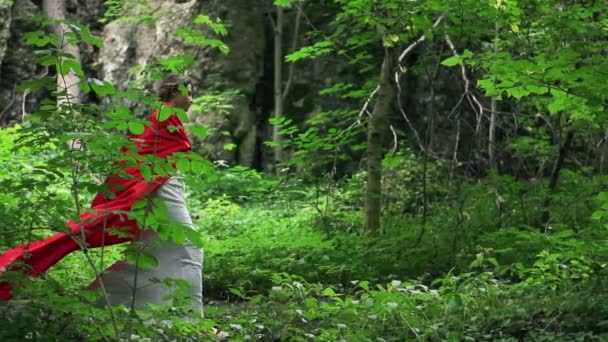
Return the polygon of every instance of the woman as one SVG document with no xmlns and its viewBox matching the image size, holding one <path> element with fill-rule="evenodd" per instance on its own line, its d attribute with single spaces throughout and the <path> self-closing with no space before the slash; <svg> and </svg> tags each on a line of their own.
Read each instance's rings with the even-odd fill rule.
<svg viewBox="0 0 608 342">
<path fill-rule="evenodd" d="M 168 278 L 185 280 L 190 286 L 191 304 L 198 310 L 202 310 L 202 251 L 188 241 L 182 245 L 169 241 L 161 242 L 156 232 L 150 229 L 140 229 L 135 219 L 126 214 L 138 200 L 154 197 L 163 201 L 167 208 L 169 222 L 192 226 L 192 222 L 183 198 L 184 186 L 182 179 L 177 176 L 154 176 L 152 180 L 145 180 L 138 165 L 122 169 L 130 177 L 110 176 L 104 183 L 113 196 L 98 193 L 94 199 L 90 210 L 83 213 L 78 222 L 72 220 L 67 225 L 72 233 L 58 233 L 44 240 L 24 244 L 0 254 L 0 273 L 7 270 L 24 272 L 34 277 L 45 271 L 68 254 L 82 248 L 85 243 L 88 248 L 105 246 L 135 240 L 140 249 L 155 256 L 158 261 L 158 267 L 143 269 L 122 261 L 115 264 L 97 278 L 91 287 L 102 287 L 106 294 L 103 300 L 106 304 L 114 305 L 123 304 L 141 309 L 147 304 L 165 305 L 170 303 L 164 298 L 173 292 L 158 281 Z M 140 156 L 154 155 L 165 159 L 177 152 L 191 152 L 191 143 L 178 116 L 172 113 L 166 120 L 160 121 L 156 109 L 149 119 L 150 123 L 142 134 L 131 136 Z M 164 106 L 188 110 L 192 101 L 191 94 L 185 94 L 184 89 L 191 89 L 190 82 L 182 76 L 170 75 L 161 81 L 159 94 Z M 13 284 L 3 281 L 0 285 L 0 300 L 9 300 L 12 296 Z M 112 229 L 127 229 L 128 234 L 112 234 Z"/>
</svg>

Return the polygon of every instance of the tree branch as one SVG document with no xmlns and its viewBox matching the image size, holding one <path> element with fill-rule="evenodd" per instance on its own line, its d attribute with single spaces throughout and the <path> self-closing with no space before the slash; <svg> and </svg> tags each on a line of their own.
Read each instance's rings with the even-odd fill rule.
<svg viewBox="0 0 608 342">
<path fill-rule="evenodd" d="M 289 52 L 293 53 L 296 51 L 297 45 L 297 40 L 299 35 L 302 13 L 301 7 L 297 7 L 298 10 L 297 13 L 294 31 L 292 42 L 291 51 Z M 293 81 L 293 77 L 295 69 L 295 62 L 291 62 L 289 67 L 288 74 L 288 78 L 282 96 L 284 102 L 290 90 Z"/>
<path fill-rule="evenodd" d="M 400 80 L 402 76 L 408 69 L 404 67 L 401 64 L 405 57 L 410 53 L 420 44 L 426 40 L 426 35 L 423 34 L 413 43 L 408 46 L 400 55 L 398 60 L 399 62 L 399 69 L 395 72 L 394 77 L 398 90 L 397 98 L 400 112 L 403 117 L 414 134 L 416 142 L 419 147 L 421 151 L 425 151 L 425 147 L 423 145 L 421 141 L 418 133 L 412 124 L 403 108 L 401 97 L 401 91 Z M 443 16 L 438 17 L 433 25 L 433 29 L 434 28 L 441 24 L 445 20 L 445 16 L 441 15 Z"/>
<path fill-rule="evenodd" d="M 478 133 L 480 128 L 482 116 L 484 112 L 484 107 L 474 94 L 471 93 L 470 88 L 470 83 L 471 83 L 466 74 L 466 69 L 464 63 L 460 62 L 461 75 L 465 83 L 464 93 L 469 103 L 473 109 L 476 113 L 477 118 L 476 133 Z M 459 55 L 449 35 L 446 33 L 444 36 L 445 40 L 448 45 L 454 56 L 458 56 Z"/>
</svg>

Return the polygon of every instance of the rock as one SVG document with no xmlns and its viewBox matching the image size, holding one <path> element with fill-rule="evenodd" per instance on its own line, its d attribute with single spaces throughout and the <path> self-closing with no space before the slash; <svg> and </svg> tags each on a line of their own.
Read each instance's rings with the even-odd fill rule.
<svg viewBox="0 0 608 342">
<path fill-rule="evenodd" d="M 149 1 L 147 8 L 135 6 L 130 14 L 132 19 L 138 15 L 158 16 L 156 21 L 121 20 L 108 23 L 104 26 L 98 22 L 103 15 L 103 0 L 65 0 L 69 19 L 89 26 L 103 38 L 105 45 L 102 49 L 81 45 L 83 66 L 87 76 L 110 81 L 120 90 L 126 89 L 127 85 L 138 78 L 137 73 L 132 73 L 133 68 L 150 66 L 163 57 L 187 53 L 193 55 L 194 63 L 188 70 L 197 96 L 222 93 L 237 89 L 238 95 L 230 95 L 229 104 L 233 107 L 227 112 L 206 107 L 199 113 L 191 113 L 192 121 L 208 125 L 211 129 L 210 136 L 194 144 L 197 151 L 215 160 L 224 160 L 231 165 L 239 164 L 265 170 L 272 162 L 271 150 L 262 143 L 271 139 L 272 131 L 269 120 L 273 110 L 273 35 L 270 17 L 274 12 L 271 6 L 253 6 L 249 0 L 231 0 L 187 1 L 167 0 Z M 318 96 L 318 91 L 338 81 L 347 82 L 358 77 L 351 67 L 333 57 L 298 62 L 295 67 L 291 90 L 285 104 L 285 115 L 299 125 L 312 115 L 324 109 L 337 107 L 340 99 Z M 1 69 L 0 90 L 0 105 L 10 103 L 13 86 L 21 80 L 30 79 L 42 71 L 36 68 L 33 54 L 20 40 L 24 33 L 35 28 L 28 20 L 40 11 L 31 0 L 22 0 L 12 5 L 10 35 L 7 43 L 0 42 L 0 53 L 5 45 L 16 52 L 7 55 Z M 174 33 L 178 28 L 193 26 L 192 21 L 200 14 L 205 14 L 214 20 L 220 18 L 228 30 L 228 36 L 220 37 L 232 50 L 226 55 L 214 48 L 186 46 Z M 296 12 L 286 10 L 285 48 L 291 48 Z M 316 25 L 325 25 L 331 16 L 323 9 L 310 14 Z M 308 29 L 302 21 L 297 47 L 309 44 L 304 37 Z M 13 118 L 20 112 L 20 96 L 18 93 L 9 112 Z M 36 94 L 28 96 L 28 106 L 35 110 L 37 101 Z M 89 95 L 82 102 L 99 102 L 95 95 Z M 289 63 L 285 63 L 283 73 L 287 79 Z M 2 15 L 1 29 L 8 19 Z M 207 27 L 200 25 L 202 31 L 210 31 Z M 133 103 L 132 108 L 144 107 Z M 230 144 L 236 148 L 225 149 Z"/>
<path fill-rule="evenodd" d="M 114 22 L 105 26 L 104 33 L 105 46 L 99 54 L 102 62 L 101 77 L 123 90 L 132 79 L 128 71 L 135 66 L 141 67 L 155 63 L 162 57 L 186 53 L 193 54 L 194 60 L 190 74 L 197 95 L 203 95 L 207 91 L 222 91 L 235 88 L 242 93 L 231 101 L 233 108 L 228 115 L 209 111 L 192 117 L 193 121 L 208 124 L 213 130 L 212 136 L 198 143 L 199 151 L 215 159 L 225 160 L 231 164 L 240 163 L 252 167 L 254 158 L 256 130 L 256 114 L 250 105 L 255 94 L 258 81 L 260 76 L 265 45 L 264 16 L 260 6 L 252 6 L 247 0 L 199 1 L 158 1 L 151 4 L 149 10 L 139 9 L 160 15 L 158 20 L 151 24 Z M 206 47 L 186 47 L 174 33 L 178 28 L 192 26 L 192 21 L 199 14 L 205 14 L 213 18 L 221 18 L 230 34 L 222 40 L 231 48 L 230 54 L 226 55 Z M 234 150 L 225 150 L 223 145 L 233 143 L 240 147 Z M 224 131 L 232 132 L 231 136 L 223 135 Z"/>
<path fill-rule="evenodd" d="M 31 19 L 40 12 L 39 8 L 31 1 L 27 0 L 19 0 L 6 7 L 7 1 L 0 0 L 0 8 L 9 11 L 1 15 L 2 28 L 0 28 L 0 37 L 7 37 L 6 40 L 0 38 L 0 51 L 4 45 L 4 51 L 3 56 L 0 60 L 1 65 L 0 70 L 0 114 L 0 125 L 4 125 L 15 118 L 20 117 L 21 111 L 22 94 L 15 92 L 15 87 L 23 81 L 29 79 L 36 74 L 36 65 L 33 59 L 32 49 L 24 44 L 22 38 L 25 33 L 36 29 L 36 25 Z M 36 102 L 35 96 L 29 96 L 26 104 L 26 108 L 31 108 Z M 6 25 L 10 27 L 6 36 Z"/>
<path fill-rule="evenodd" d="M 7 47 L 8 40 L 10 36 L 10 26 L 12 19 L 11 6 L 12 8 L 12 2 L 0 1 L 0 64 L 1 66 Z M 0 73 L 0 77 L 2 76 Z"/>
</svg>

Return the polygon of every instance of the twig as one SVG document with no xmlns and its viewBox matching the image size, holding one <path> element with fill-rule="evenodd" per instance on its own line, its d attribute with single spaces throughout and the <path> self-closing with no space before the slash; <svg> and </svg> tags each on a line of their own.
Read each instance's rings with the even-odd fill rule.
<svg viewBox="0 0 608 342">
<path fill-rule="evenodd" d="M 15 82 L 13 89 L 11 101 L 9 103 L 0 113 L 0 118 L 2 118 L 6 111 L 11 107 L 15 100 L 16 94 L 16 84 Z"/>
<path fill-rule="evenodd" d="M 398 137 L 396 132 L 393 126 L 391 125 L 389 125 L 389 127 L 392 133 L 393 137 L 393 146 L 391 150 L 391 154 L 392 152 L 393 156 L 396 152 L 398 148 Z"/>
<path fill-rule="evenodd" d="M 269 20 L 270 20 L 273 31 L 273 32 L 276 31 L 277 27 L 276 23 L 272 16 L 272 14 L 269 14 Z"/>
<path fill-rule="evenodd" d="M 419 135 L 417 131 L 409 119 L 403 107 L 403 104 L 400 95 L 402 90 L 400 84 L 399 80 L 400 78 L 399 73 L 395 73 L 395 82 L 397 86 L 398 90 L 398 94 L 397 98 L 398 102 L 398 106 L 401 114 L 411 130 L 414 134 L 415 139 L 421 151 L 424 151 L 424 147 L 422 143 L 421 142 Z"/>
<path fill-rule="evenodd" d="M 24 122 L 25 120 L 26 111 L 25 107 L 27 96 L 32 92 L 29 88 L 24 91 L 24 94 L 22 100 L 22 107 L 21 122 Z M 46 66 L 44 70 L 38 77 L 37 75 L 36 79 L 40 79 L 44 77 L 48 74 L 49 70 L 50 69 Z M 65 80 L 64 78 L 64 83 L 66 83 Z"/>
<path fill-rule="evenodd" d="M 292 43 L 291 49 L 291 53 L 295 52 L 297 47 L 297 39 L 299 35 L 300 26 L 302 14 L 301 8 L 297 7 L 298 11 L 296 18 L 295 26 Z M 293 81 L 293 77 L 295 69 L 295 63 L 291 63 L 289 67 L 288 74 L 288 78 L 282 96 L 284 102 L 287 96 L 290 91 Z"/>
<path fill-rule="evenodd" d="M 24 122 L 25 120 L 26 111 L 25 107 L 27 96 L 30 92 L 30 89 L 26 89 L 24 92 L 22 100 L 22 108 L 21 122 Z"/>
<path fill-rule="evenodd" d="M 426 36 L 423 34 L 413 43 L 404 50 L 401 54 L 399 58 L 399 63 L 401 63 L 406 56 L 418 45 L 426 40 Z M 433 28 L 437 27 L 445 18 L 445 17 L 446 16 L 443 15 L 439 16 L 433 25 Z"/>
<path fill-rule="evenodd" d="M 310 27 L 315 31 L 320 31 L 312 22 L 308 16 L 304 12 L 301 7 L 297 2 L 294 2 L 293 5 L 297 8 L 299 13 L 301 13 L 304 18 L 307 22 Z"/>
<path fill-rule="evenodd" d="M 465 83 L 464 89 L 464 93 L 469 103 L 473 109 L 476 113 L 477 118 L 476 133 L 478 133 L 481 125 L 481 121 L 484 111 L 484 107 L 474 94 L 471 93 L 470 88 L 470 83 L 471 83 L 466 74 L 466 69 L 463 62 L 458 63 L 460 66 L 462 77 Z M 458 56 L 459 55 L 449 35 L 446 33 L 444 36 L 445 40 L 454 56 Z"/>
<path fill-rule="evenodd" d="M 458 161 L 457 156 L 459 147 L 461 131 L 461 121 L 459 113 L 456 118 L 457 122 L 457 126 L 456 139 L 454 147 L 454 150 L 451 163 L 449 178 L 449 184 L 452 181 L 455 168 L 458 163 Z"/>
<path fill-rule="evenodd" d="M 455 106 L 453 106 L 447 117 L 450 118 L 454 114 L 461 104 L 464 98 L 465 98 L 465 94 L 463 93 L 460 98 L 458 102 L 457 102 Z"/>
<path fill-rule="evenodd" d="M 369 114 L 368 106 L 371 101 L 375 96 L 380 89 L 380 85 L 378 85 L 372 92 L 364 104 L 358 115 L 360 117 L 366 112 Z M 357 122 L 360 123 L 360 119 L 358 119 Z"/>
<path fill-rule="evenodd" d="M 399 62 L 399 67 L 394 76 L 395 82 L 398 88 L 398 94 L 397 94 L 399 109 L 402 116 L 403 116 L 411 130 L 413 131 L 416 141 L 421 151 L 426 151 L 421 141 L 418 133 L 410 121 L 403 107 L 401 99 L 401 91 L 400 80 L 402 76 L 406 72 L 407 68 L 403 67 L 401 64 L 405 57 L 410 53 L 420 44 L 426 40 L 426 36 L 427 35 L 423 34 L 413 43 L 408 46 L 400 55 L 398 60 Z M 433 25 L 433 29 L 436 27 L 444 21 L 445 16 L 441 15 L 437 19 Z"/>
</svg>

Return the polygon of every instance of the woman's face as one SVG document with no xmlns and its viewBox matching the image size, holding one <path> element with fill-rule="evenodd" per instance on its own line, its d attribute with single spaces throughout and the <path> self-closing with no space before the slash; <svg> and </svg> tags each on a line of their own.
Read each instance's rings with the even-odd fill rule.
<svg viewBox="0 0 608 342">
<path fill-rule="evenodd" d="M 170 102 L 172 107 L 180 108 L 187 112 L 192 102 L 192 85 L 180 85 L 177 93 L 171 98 Z"/>
</svg>

